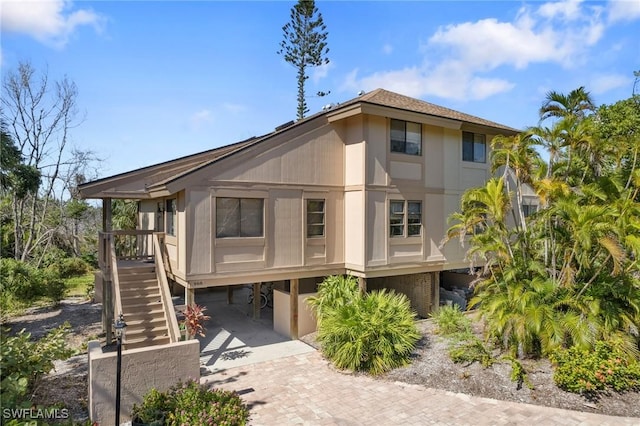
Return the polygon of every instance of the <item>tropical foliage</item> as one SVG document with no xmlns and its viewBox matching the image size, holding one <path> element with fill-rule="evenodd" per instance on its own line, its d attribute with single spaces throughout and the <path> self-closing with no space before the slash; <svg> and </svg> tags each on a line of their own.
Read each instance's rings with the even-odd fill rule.
<svg viewBox="0 0 640 426">
<path fill-rule="evenodd" d="M 472 306 L 478 307 L 485 321 L 488 335 L 515 356 L 548 354 L 560 348 L 593 349 L 597 342 L 615 337 L 623 340 L 626 353 L 631 354 L 638 351 L 640 320 L 640 274 L 638 266 L 640 255 L 640 97 L 636 96 L 613 105 L 596 108 L 588 92 L 581 88 L 566 95 L 550 92 L 540 110 L 541 124 L 515 136 L 494 138 L 492 142 L 492 168 L 498 175 L 483 187 L 470 189 L 462 196 L 460 212 L 454 214 L 446 240 L 458 239 L 469 246 L 467 253 L 472 266 L 480 265 Z M 536 192 L 537 212 L 526 216 L 523 208 L 526 186 Z"/>
<path fill-rule="evenodd" d="M 554 380 L 559 387 L 570 392 L 583 393 L 589 393 L 610 388 L 618 392 L 640 389 L 640 361 L 630 358 L 624 353 L 622 342 L 611 339 L 611 341 L 599 341 L 595 346 L 595 350 L 587 350 L 574 347 L 567 350 L 558 350 L 551 358 L 555 365 Z"/>
<path fill-rule="evenodd" d="M 352 277 L 330 277 L 319 286 L 318 296 L 310 302 L 318 320 L 318 331 L 317 338 L 321 345 L 323 352 L 338 368 L 380 374 L 408 363 L 411 354 L 420 336 L 415 324 L 415 313 L 411 311 L 409 302 L 405 295 L 384 291 L 375 291 L 365 294 L 360 293 L 356 279 Z"/>
<path fill-rule="evenodd" d="M 40 377 L 50 372 L 54 368 L 53 361 L 60 359 L 67 359 L 73 352 L 66 346 L 65 338 L 71 327 L 67 324 L 53 330 L 37 341 L 32 341 L 30 333 L 25 333 L 24 329 L 14 336 L 9 336 L 9 329 L 2 329 L 2 345 L 0 345 L 0 400 L 3 408 L 17 408 L 22 407 L 27 408 L 31 406 L 30 396 Z"/>
<path fill-rule="evenodd" d="M 142 405 L 134 405 L 132 409 L 133 424 L 160 425 L 215 425 L 238 426 L 247 424 L 249 419 L 249 410 L 236 393 L 219 389 L 212 389 L 195 381 L 189 381 L 184 383 L 179 383 L 165 392 L 161 392 L 156 389 L 150 390 L 143 398 Z"/>
</svg>

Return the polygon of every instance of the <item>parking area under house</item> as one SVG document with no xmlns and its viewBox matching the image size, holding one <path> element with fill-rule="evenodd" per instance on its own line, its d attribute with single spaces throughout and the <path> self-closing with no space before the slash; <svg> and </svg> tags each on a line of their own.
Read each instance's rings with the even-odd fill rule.
<svg viewBox="0 0 640 426">
<path fill-rule="evenodd" d="M 205 324 L 205 336 L 196 336 L 200 343 L 201 352 L 200 359 L 202 376 L 227 369 L 309 352 L 315 350 L 300 340 L 292 340 L 287 336 L 274 331 L 273 308 L 267 306 L 262 309 L 259 318 L 253 318 L 253 305 L 247 302 L 250 292 L 250 288 L 236 285 L 233 289 L 232 303 L 228 303 L 228 295 L 225 288 L 210 288 L 196 291 L 195 298 L 196 303 L 207 308 L 205 314 L 211 317 Z M 179 299 L 176 304 L 181 304 Z"/>
</svg>

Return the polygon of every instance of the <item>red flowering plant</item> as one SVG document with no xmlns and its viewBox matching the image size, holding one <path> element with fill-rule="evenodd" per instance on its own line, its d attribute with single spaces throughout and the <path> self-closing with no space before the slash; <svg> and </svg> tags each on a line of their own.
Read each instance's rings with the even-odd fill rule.
<svg viewBox="0 0 640 426">
<path fill-rule="evenodd" d="M 208 308 L 195 304 L 191 305 L 187 305 L 184 311 L 184 317 L 183 324 L 189 338 L 198 335 L 204 337 L 206 329 L 204 328 L 203 323 L 211 318 L 211 317 L 204 314 L 204 311 Z"/>
</svg>

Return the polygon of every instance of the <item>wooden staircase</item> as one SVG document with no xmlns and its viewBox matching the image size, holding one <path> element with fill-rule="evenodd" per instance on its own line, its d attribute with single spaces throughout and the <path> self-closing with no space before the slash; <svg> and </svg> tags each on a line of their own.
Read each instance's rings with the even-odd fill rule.
<svg viewBox="0 0 640 426">
<path fill-rule="evenodd" d="M 170 343 L 167 316 L 175 313 L 165 313 L 161 297 L 159 283 L 157 278 L 154 264 L 144 265 L 119 267 L 118 272 L 122 309 L 125 321 L 127 325 L 123 344 L 125 349 L 130 349 Z"/>
</svg>

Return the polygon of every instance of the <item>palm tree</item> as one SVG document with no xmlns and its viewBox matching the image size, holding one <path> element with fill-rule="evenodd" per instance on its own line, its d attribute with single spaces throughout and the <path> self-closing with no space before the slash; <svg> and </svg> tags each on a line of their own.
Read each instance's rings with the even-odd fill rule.
<svg viewBox="0 0 640 426">
<path fill-rule="evenodd" d="M 540 122 L 552 117 L 557 118 L 564 118 L 569 116 L 573 116 L 582 119 L 589 113 L 595 111 L 595 104 L 589 92 L 585 91 L 584 85 L 573 90 L 567 95 L 554 91 L 549 91 L 546 95 L 543 103 L 539 110 Z"/>
<path fill-rule="evenodd" d="M 491 142 L 492 154 L 492 172 L 495 172 L 500 166 L 504 168 L 503 176 L 506 186 L 507 192 L 510 192 L 510 180 L 507 176 L 512 173 L 515 185 L 516 205 L 517 215 L 516 226 L 521 226 L 526 232 L 526 222 L 523 209 L 523 184 L 532 184 L 532 177 L 541 166 L 542 161 L 534 146 L 539 144 L 539 142 L 532 133 L 524 132 L 516 135 L 507 137 L 502 135 L 495 136 Z"/>
</svg>

